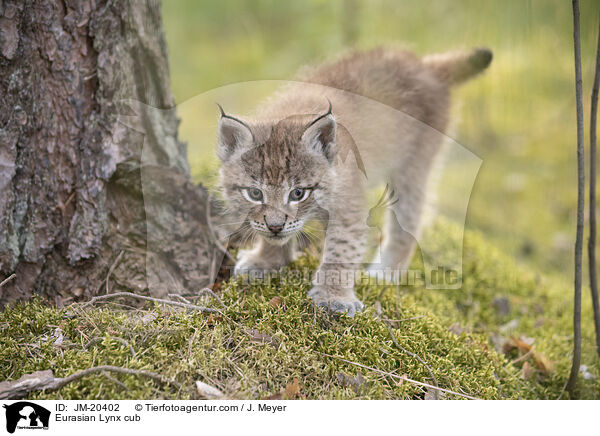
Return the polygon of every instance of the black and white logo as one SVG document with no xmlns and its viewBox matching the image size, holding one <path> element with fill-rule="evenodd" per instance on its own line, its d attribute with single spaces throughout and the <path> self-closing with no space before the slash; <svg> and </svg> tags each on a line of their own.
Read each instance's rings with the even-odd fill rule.
<svg viewBox="0 0 600 436">
<path fill-rule="evenodd" d="M 14 433 L 16 429 L 48 429 L 51 412 L 45 408 L 34 403 L 25 401 L 21 401 L 8 405 L 4 405 L 6 417 L 6 429 L 10 434 Z"/>
</svg>

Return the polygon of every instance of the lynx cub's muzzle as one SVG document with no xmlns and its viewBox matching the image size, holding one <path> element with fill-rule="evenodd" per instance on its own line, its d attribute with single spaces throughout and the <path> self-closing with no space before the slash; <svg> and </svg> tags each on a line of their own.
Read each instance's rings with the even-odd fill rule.
<svg viewBox="0 0 600 436">
<path fill-rule="evenodd" d="M 265 215 L 264 217 L 265 223 L 267 227 L 271 232 L 274 235 L 278 235 L 284 227 L 285 226 L 285 222 L 287 219 L 287 214 L 284 218 L 283 222 L 276 221 L 274 222 L 272 221 L 270 222 Z"/>
</svg>

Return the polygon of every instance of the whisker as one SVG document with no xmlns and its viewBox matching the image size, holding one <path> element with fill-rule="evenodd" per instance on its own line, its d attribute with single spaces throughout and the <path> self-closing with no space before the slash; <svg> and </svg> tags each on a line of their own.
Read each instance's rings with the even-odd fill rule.
<svg viewBox="0 0 600 436">
<path fill-rule="evenodd" d="M 319 238 L 315 235 L 309 231 L 302 229 L 300 232 L 304 238 L 308 241 L 309 245 L 311 243 L 315 244 L 318 242 Z"/>
</svg>

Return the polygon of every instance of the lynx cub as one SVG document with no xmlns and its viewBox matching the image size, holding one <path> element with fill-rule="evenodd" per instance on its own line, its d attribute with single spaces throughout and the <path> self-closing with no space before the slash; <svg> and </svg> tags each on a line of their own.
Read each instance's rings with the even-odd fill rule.
<svg viewBox="0 0 600 436">
<path fill-rule="evenodd" d="M 297 240 L 308 220 L 321 220 L 326 228 L 322 258 L 309 294 L 315 304 L 352 316 L 364 307 L 355 295 L 353 279 L 346 274 L 362 263 L 367 245 L 369 208 L 365 201 L 365 186 L 386 183 L 394 191 L 398 201 L 390 202 L 379 263 L 372 268 L 404 269 L 409 265 L 419 233 L 423 206 L 430 170 L 441 145 L 443 134 L 448 124 L 449 88 L 483 71 L 491 63 L 492 53 L 487 49 L 431 55 L 421 59 L 405 51 L 378 49 L 352 54 L 335 62 L 318 67 L 283 89 L 258 109 L 252 119 L 229 115 L 222 111 L 218 126 L 218 155 L 221 161 L 220 186 L 230 209 L 235 210 L 255 245 L 250 249 L 240 251 L 234 273 L 239 274 L 251 270 L 270 270 L 280 268 L 294 259 Z"/>
</svg>

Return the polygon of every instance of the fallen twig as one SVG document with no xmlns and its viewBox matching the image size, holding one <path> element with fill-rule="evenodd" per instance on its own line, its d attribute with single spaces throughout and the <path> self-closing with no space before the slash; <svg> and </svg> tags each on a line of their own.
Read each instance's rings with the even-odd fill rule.
<svg viewBox="0 0 600 436">
<path fill-rule="evenodd" d="M 390 334 L 392 340 L 398 349 L 399 349 L 410 356 L 418 360 L 422 364 L 423 364 L 428 371 L 435 387 L 439 387 L 438 386 L 437 380 L 428 364 L 419 356 L 411 351 L 407 350 L 400 345 L 396 339 L 392 329 L 388 323 L 388 319 L 382 313 L 381 317 L 385 326 Z"/>
<path fill-rule="evenodd" d="M 6 284 L 12 280 L 16 277 L 16 274 L 11 274 L 10 276 L 5 279 L 1 282 L 0 283 L 0 288 L 4 286 Z"/>
<path fill-rule="evenodd" d="M 85 303 L 80 306 L 82 309 L 87 307 L 93 304 L 98 301 L 113 298 L 124 297 L 128 297 L 146 301 L 150 301 L 168 305 L 182 307 L 193 310 L 197 310 L 202 312 L 213 313 L 221 313 L 221 311 L 217 309 L 204 307 L 186 303 L 173 301 L 152 297 L 150 297 L 129 292 L 118 292 L 110 294 L 92 297 L 92 299 Z"/>
<path fill-rule="evenodd" d="M 15 381 L 10 382 L 6 381 L 0 383 L 0 399 L 16 399 L 25 397 L 29 392 L 44 390 L 53 391 L 61 388 L 68 384 L 94 373 L 110 372 L 147 377 L 164 384 L 170 384 L 181 390 L 182 386 L 178 382 L 153 372 L 120 367 L 108 365 L 103 365 L 82 370 L 64 378 L 58 378 L 54 377 L 52 370 L 37 371 L 31 374 L 27 374 Z"/>
<path fill-rule="evenodd" d="M 187 299 L 181 295 L 177 294 L 168 294 L 167 296 L 171 298 L 177 299 L 187 304 L 194 304 Z"/>
<path fill-rule="evenodd" d="M 405 376 L 400 376 L 355 362 L 347 360 L 338 356 L 327 354 L 328 353 L 316 352 L 325 356 L 338 359 L 349 364 L 373 371 L 387 376 L 405 381 L 409 383 L 433 389 L 443 392 L 474 400 L 481 400 L 479 398 L 453 391 L 447 389 L 410 379 Z"/>
</svg>

